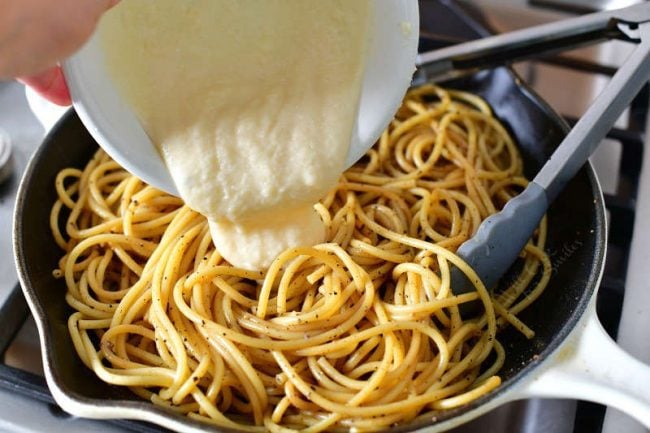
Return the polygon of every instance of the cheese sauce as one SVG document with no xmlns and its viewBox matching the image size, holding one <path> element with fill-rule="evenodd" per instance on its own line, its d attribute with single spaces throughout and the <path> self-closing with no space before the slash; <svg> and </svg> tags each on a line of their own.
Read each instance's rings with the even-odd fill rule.
<svg viewBox="0 0 650 433">
<path fill-rule="evenodd" d="M 370 19 L 373 12 L 371 0 L 191 0 L 124 0 L 101 20 L 100 31 L 108 68 L 120 92 L 136 113 L 153 142 L 158 146 L 181 196 L 188 205 L 208 218 L 215 247 L 232 265 L 257 270 L 267 268 L 275 256 L 286 248 L 316 244 L 325 240 L 325 228 L 312 206 L 334 185 L 343 170 L 357 115 Z"/>
</svg>

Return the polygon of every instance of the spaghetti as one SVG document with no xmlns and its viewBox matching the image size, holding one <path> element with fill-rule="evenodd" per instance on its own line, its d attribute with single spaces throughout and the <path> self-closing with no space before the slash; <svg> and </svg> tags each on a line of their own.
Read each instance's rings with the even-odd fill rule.
<svg viewBox="0 0 650 433">
<path fill-rule="evenodd" d="M 337 187 L 315 206 L 328 229 L 327 244 L 289 249 L 280 254 L 265 273 L 232 268 L 214 249 L 206 219 L 183 204 L 181 200 L 157 190 L 130 175 L 100 149 L 83 170 L 69 168 L 60 172 L 55 182 L 59 198 L 52 208 L 50 224 L 56 241 L 65 252 L 54 274 L 66 280 L 66 300 L 74 311 L 69 318 L 69 331 L 81 361 L 105 382 L 130 388 L 136 395 L 168 409 L 215 425 L 249 431 L 377 430 L 466 404 L 496 388 L 501 382 L 497 374 L 507 355 L 496 337 L 498 329 L 510 323 L 530 338 L 534 333 L 515 316 L 541 294 L 551 274 L 550 260 L 544 251 L 546 220 L 522 252 L 522 271 L 516 280 L 498 294 L 491 293 L 453 251 L 476 231 L 482 220 L 497 211 L 527 183 L 515 144 L 484 101 L 473 95 L 428 85 L 409 91 L 394 121 L 363 160 L 343 174 Z M 456 295 L 449 282 L 452 264 L 464 272 L 475 285 L 475 291 Z M 462 318 L 459 307 L 469 301 L 482 304 L 480 317 Z"/>
</svg>

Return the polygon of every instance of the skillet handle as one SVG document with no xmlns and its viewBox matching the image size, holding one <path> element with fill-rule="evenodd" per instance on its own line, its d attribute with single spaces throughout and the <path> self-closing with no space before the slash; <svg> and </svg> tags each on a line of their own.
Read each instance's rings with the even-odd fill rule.
<svg viewBox="0 0 650 433">
<path fill-rule="evenodd" d="M 605 332 L 596 315 L 594 296 L 581 322 L 567 339 L 539 370 L 535 377 L 519 390 L 517 398 L 568 398 L 586 400 L 617 408 L 635 418 L 647 428 L 650 428 L 650 367 L 639 361 L 621 349 Z"/>
</svg>

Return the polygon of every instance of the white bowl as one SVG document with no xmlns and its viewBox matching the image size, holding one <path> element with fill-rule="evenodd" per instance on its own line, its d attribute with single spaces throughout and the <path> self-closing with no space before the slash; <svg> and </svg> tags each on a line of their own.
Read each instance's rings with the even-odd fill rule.
<svg viewBox="0 0 650 433">
<path fill-rule="evenodd" d="M 99 38 L 95 34 L 81 50 L 64 63 L 64 72 L 72 96 L 73 104 L 80 118 L 93 137 L 110 156 L 129 171 L 151 185 L 178 196 L 176 187 L 162 158 L 130 108 L 120 97 L 108 74 Z M 419 32 L 419 13 L 417 0 L 374 0 L 376 5 L 372 29 L 373 34 L 369 49 L 357 122 L 347 161 L 348 166 L 357 161 L 378 138 L 395 114 L 408 87 L 415 69 Z"/>
</svg>

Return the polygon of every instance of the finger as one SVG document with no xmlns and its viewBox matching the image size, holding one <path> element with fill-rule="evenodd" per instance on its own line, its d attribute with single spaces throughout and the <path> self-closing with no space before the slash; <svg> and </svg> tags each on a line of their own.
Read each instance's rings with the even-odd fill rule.
<svg viewBox="0 0 650 433">
<path fill-rule="evenodd" d="M 71 97 L 61 68 L 59 66 L 49 69 L 42 73 L 31 76 L 21 77 L 18 80 L 30 87 L 43 97 L 57 105 L 66 106 L 71 104 Z"/>
<path fill-rule="evenodd" d="M 78 7 L 84 8 L 88 11 L 96 11 L 96 14 L 99 15 L 118 4 L 120 0 L 86 0 L 80 4 L 78 2 Z"/>
<path fill-rule="evenodd" d="M 102 14 L 120 2 L 117 0 L 0 0 L 0 80 L 19 76 L 32 75 L 44 70 L 62 61 L 79 49 L 92 34 Z"/>
<path fill-rule="evenodd" d="M 54 12 L 57 16 L 54 21 L 56 24 L 48 30 L 61 54 L 66 57 L 78 49 L 91 35 L 95 30 L 98 22 L 103 14 L 117 4 L 120 0 L 58 0 L 59 6 Z M 64 57 L 58 57 L 59 62 Z"/>
</svg>

